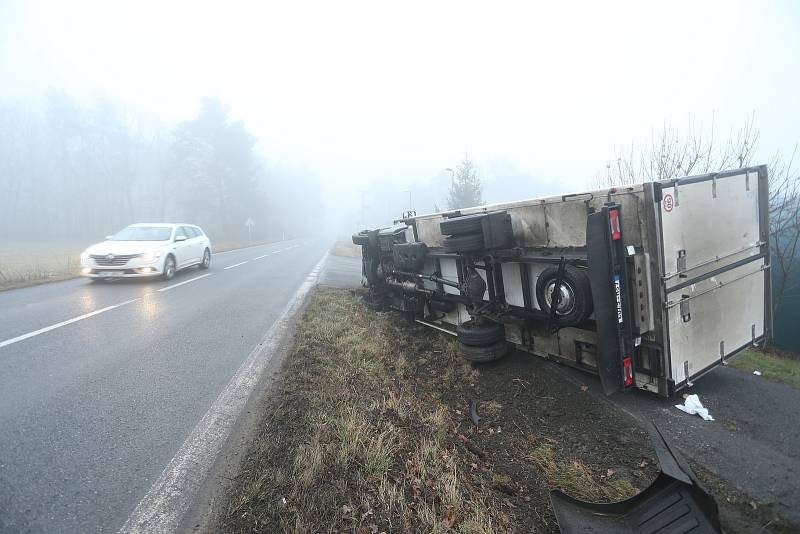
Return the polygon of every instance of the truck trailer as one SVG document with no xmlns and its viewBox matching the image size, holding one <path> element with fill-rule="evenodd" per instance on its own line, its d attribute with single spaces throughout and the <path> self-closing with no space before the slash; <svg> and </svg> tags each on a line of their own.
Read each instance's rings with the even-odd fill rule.
<svg viewBox="0 0 800 534">
<path fill-rule="evenodd" d="M 768 189 L 767 167 L 761 166 L 574 194 L 481 206 L 418 216 L 411 211 L 388 227 L 358 232 L 351 237 L 362 249 L 362 271 L 370 305 L 398 310 L 409 319 L 456 336 L 464 357 L 476 363 L 502 358 L 510 347 L 597 374 L 606 394 L 638 388 L 666 396 L 673 395 L 747 347 L 761 345 L 772 333 Z"/>
</svg>

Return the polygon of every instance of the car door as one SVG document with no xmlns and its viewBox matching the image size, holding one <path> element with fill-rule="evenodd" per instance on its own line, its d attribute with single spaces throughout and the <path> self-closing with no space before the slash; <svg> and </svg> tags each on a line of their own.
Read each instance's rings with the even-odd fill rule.
<svg viewBox="0 0 800 534">
<path fill-rule="evenodd" d="M 191 263 L 193 256 L 191 238 L 187 232 L 185 227 L 177 227 L 175 234 L 175 240 L 173 248 L 176 260 L 177 267 L 181 268 Z M 180 237 L 184 237 L 186 240 L 179 240 Z"/>
<path fill-rule="evenodd" d="M 200 235 L 196 228 L 192 226 L 188 226 L 184 228 L 186 232 L 192 245 L 191 252 L 192 250 L 192 259 L 191 263 L 199 263 L 202 259 L 203 248 L 203 244 L 200 238 Z"/>
</svg>

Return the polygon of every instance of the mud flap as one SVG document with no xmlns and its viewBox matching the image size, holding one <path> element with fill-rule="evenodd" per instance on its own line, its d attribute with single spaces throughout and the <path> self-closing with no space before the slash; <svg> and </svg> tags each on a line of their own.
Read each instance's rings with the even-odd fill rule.
<svg viewBox="0 0 800 534">
<path fill-rule="evenodd" d="M 612 292 L 612 262 L 608 231 L 608 219 L 605 210 L 588 215 L 587 228 L 587 237 L 589 272 L 595 319 L 597 326 L 597 345 L 598 357 L 597 368 L 603 390 L 607 396 L 623 389 L 622 374 L 623 373 L 619 347 L 617 313 L 615 296 Z"/>
<path fill-rule="evenodd" d="M 683 458 L 672 448 L 654 425 L 650 425 L 649 434 L 661 468 L 659 475 L 651 485 L 639 494 L 627 500 L 615 503 L 603 504 L 585 502 L 572 498 L 557 490 L 551 492 L 551 502 L 560 530 L 563 534 L 582 533 L 627 533 L 646 534 L 721 533 L 717 504 L 700 485 Z"/>
</svg>

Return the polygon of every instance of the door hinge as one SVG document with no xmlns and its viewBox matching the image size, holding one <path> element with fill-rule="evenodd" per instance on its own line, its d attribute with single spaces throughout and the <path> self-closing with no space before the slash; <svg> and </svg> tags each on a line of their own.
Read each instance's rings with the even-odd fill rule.
<svg viewBox="0 0 800 534">
<path fill-rule="evenodd" d="M 683 322 L 689 322 L 691 319 L 690 307 L 689 303 L 690 297 L 689 295 L 682 295 L 682 299 L 680 302 L 680 312 Z"/>
<path fill-rule="evenodd" d="M 685 248 L 678 251 L 676 263 L 677 267 L 677 271 L 680 278 L 686 278 L 687 276 L 685 273 L 687 269 L 687 258 Z"/>
</svg>

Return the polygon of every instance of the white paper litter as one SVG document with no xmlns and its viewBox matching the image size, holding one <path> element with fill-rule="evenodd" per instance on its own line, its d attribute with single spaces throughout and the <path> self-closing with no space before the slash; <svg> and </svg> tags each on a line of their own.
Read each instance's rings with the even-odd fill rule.
<svg viewBox="0 0 800 534">
<path fill-rule="evenodd" d="M 696 394 L 693 394 L 686 397 L 683 405 L 674 405 L 678 409 L 692 415 L 696 414 L 701 416 L 705 421 L 713 421 L 714 419 L 709 413 L 708 409 L 705 408 Z"/>
<path fill-rule="evenodd" d="M 753 374 L 757 376 L 761 376 L 762 374 L 761 372 L 756 370 L 757 371 L 753 371 Z"/>
</svg>

